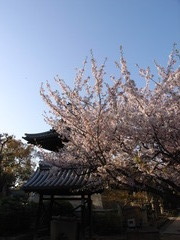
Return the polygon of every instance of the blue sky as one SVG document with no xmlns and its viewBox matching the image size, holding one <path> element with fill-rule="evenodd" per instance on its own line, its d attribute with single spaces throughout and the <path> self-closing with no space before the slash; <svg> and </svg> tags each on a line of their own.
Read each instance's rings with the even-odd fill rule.
<svg viewBox="0 0 180 240">
<path fill-rule="evenodd" d="M 119 57 L 119 46 L 123 45 L 125 55 L 130 69 L 134 74 L 136 62 L 142 67 L 153 66 L 153 60 L 155 59 L 164 66 L 167 62 L 167 58 L 174 42 L 179 44 L 180 36 L 180 0 L 0 0 L 0 115 L 0 132 L 6 132 L 20 138 L 26 133 L 34 133 L 49 130 L 50 127 L 44 122 L 43 112 L 47 109 L 40 96 L 39 91 L 41 83 L 47 81 L 54 83 L 54 78 L 57 74 L 65 80 L 68 84 L 72 84 L 75 74 L 75 67 L 82 67 L 82 63 L 86 56 L 89 56 L 90 49 L 93 49 L 94 54 L 101 63 L 106 56 L 107 58 L 108 74 L 111 75 L 115 70 L 114 63 Z M 134 80 L 139 81 L 136 74 Z"/>
</svg>

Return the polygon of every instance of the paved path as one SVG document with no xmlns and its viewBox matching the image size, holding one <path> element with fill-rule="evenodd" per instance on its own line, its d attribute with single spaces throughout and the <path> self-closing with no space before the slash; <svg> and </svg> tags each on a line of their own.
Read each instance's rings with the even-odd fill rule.
<svg viewBox="0 0 180 240">
<path fill-rule="evenodd" d="M 164 240 L 180 240 L 180 212 L 179 215 L 177 217 L 173 217 L 169 218 L 170 222 L 166 227 L 161 230 L 161 239 Z"/>
<path fill-rule="evenodd" d="M 168 219 L 171 221 L 160 230 L 160 240 L 180 240 L 180 212 L 179 215 L 176 217 L 172 217 Z M 159 237 L 155 238 L 149 234 L 142 236 L 139 238 L 137 234 L 135 232 L 134 235 L 131 237 L 127 237 L 126 234 L 119 235 L 113 236 L 95 236 L 90 240 L 129 240 L 133 239 L 133 240 L 137 239 L 150 240 L 159 239 Z M 50 237 L 39 237 L 41 238 L 36 238 L 39 240 L 50 240 Z"/>
</svg>

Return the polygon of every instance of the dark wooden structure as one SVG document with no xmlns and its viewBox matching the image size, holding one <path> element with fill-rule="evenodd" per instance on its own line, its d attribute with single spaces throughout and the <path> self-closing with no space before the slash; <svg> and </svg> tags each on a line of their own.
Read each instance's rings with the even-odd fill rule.
<svg viewBox="0 0 180 240">
<path fill-rule="evenodd" d="M 30 134 L 26 133 L 25 136 L 25 137 L 22 138 L 25 139 L 29 144 L 33 144 L 41 147 L 47 150 L 54 151 L 54 152 L 58 152 L 59 149 L 63 148 L 64 145 L 63 142 L 67 142 L 67 139 L 66 139 L 62 136 L 57 133 L 54 129 L 52 129 L 50 130 L 45 132 L 39 133 Z"/>
<path fill-rule="evenodd" d="M 45 218 L 50 223 L 52 216 L 52 212 L 53 206 L 57 201 L 62 200 L 79 201 L 79 205 L 74 210 L 80 209 L 80 227 L 82 239 L 84 239 L 85 233 L 85 229 L 89 229 L 89 237 L 92 233 L 92 204 L 91 195 L 95 193 L 100 193 L 103 191 L 102 182 L 100 177 L 94 177 L 92 173 L 91 169 L 87 169 L 80 167 L 71 167 L 65 168 L 59 167 L 46 163 L 40 163 L 38 168 L 28 181 L 24 184 L 23 189 L 27 192 L 34 192 L 39 194 L 39 203 L 36 226 L 36 230 L 39 229 Z M 63 147 L 63 138 L 57 134 L 54 130 L 50 130 L 50 131 L 42 133 L 34 134 L 26 134 L 25 140 L 32 144 L 39 145 L 44 148 L 53 151 L 58 151 L 58 149 Z M 48 210 L 44 203 L 49 201 Z"/>
</svg>

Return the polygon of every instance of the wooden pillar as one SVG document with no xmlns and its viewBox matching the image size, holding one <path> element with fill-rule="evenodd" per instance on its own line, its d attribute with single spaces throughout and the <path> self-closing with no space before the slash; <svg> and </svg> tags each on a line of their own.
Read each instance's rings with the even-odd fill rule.
<svg viewBox="0 0 180 240">
<path fill-rule="evenodd" d="M 49 211 L 49 215 L 51 221 L 52 218 L 52 212 L 54 201 L 54 195 L 51 195 L 50 202 Z"/>
<path fill-rule="evenodd" d="M 50 226 L 52 218 L 52 212 L 54 201 L 54 195 L 51 195 L 49 208 L 48 213 L 49 223 L 48 227 L 50 228 Z"/>
<path fill-rule="evenodd" d="M 92 204 L 91 195 L 88 195 L 88 218 L 89 232 L 89 236 L 91 239 L 92 235 L 93 228 L 92 221 Z"/>
<path fill-rule="evenodd" d="M 83 194 L 81 197 L 81 239 L 84 240 L 85 238 L 85 198 Z"/>
<path fill-rule="evenodd" d="M 37 234 L 40 222 L 40 219 L 42 214 L 43 200 L 43 194 L 39 194 L 39 201 L 37 214 L 35 227 L 34 236 L 34 240 L 36 238 L 36 234 Z"/>
</svg>

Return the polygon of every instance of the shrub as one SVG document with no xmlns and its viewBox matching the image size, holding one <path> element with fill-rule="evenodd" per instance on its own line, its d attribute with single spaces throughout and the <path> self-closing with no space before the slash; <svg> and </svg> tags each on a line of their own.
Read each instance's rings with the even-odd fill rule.
<svg viewBox="0 0 180 240">
<path fill-rule="evenodd" d="M 117 213 L 112 213 L 109 212 L 105 213 L 97 213 L 93 215 L 93 222 L 94 232 L 97 234 L 103 235 L 104 234 L 106 235 L 114 233 L 113 234 L 121 233 L 122 232 L 122 228 L 121 223 L 122 219 L 120 217 Z"/>
<path fill-rule="evenodd" d="M 61 200 L 57 201 L 55 201 L 53 207 L 52 211 L 52 215 L 56 216 L 61 215 L 59 216 L 64 216 L 71 215 L 73 212 L 73 207 L 71 203 L 67 201 Z"/>
<path fill-rule="evenodd" d="M 0 200 L 0 226 L 1 232 L 0 230 L 0 235 L 11 235 L 16 233 L 20 233 L 29 230 L 32 224 L 31 223 L 33 222 L 32 219 L 34 217 L 36 210 L 36 206 L 26 202 L 25 199 L 18 198 L 14 197 L 7 197 Z"/>
</svg>

